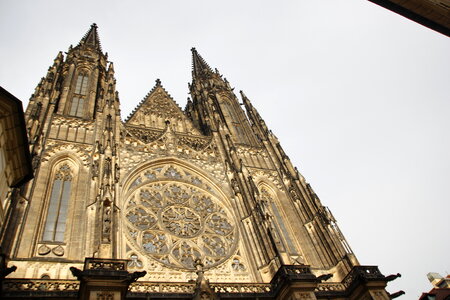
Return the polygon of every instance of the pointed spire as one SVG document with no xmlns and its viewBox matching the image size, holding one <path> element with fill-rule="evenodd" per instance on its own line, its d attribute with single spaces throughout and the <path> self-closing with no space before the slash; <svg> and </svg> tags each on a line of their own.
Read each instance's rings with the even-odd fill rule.
<svg viewBox="0 0 450 300">
<path fill-rule="evenodd" d="M 59 51 L 55 59 L 55 61 L 63 61 L 64 57 L 62 51 Z"/>
<path fill-rule="evenodd" d="M 88 32 L 84 35 L 79 44 L 80 45 L 84 45 L 89 46 L 101 52 L 102 51 L 99 36 L 97 31 L 97 27 L 96 23 L 93 23 L 90 28 Z"/>
<path fill-rule="evenodd" d="M 251 104 L 249 100 L 242 90 L 240 90 L 241 97 L 243 100 L 244 104 L 247 103 L 250 107 L 251 105 Z"/>
<path fill-rule="evenodd" d="M 243 101 L 248 117 L 253 125 L 251 126 L 256 126 L 260 130 L 263 135 L 263 136 L 267 136 L 268 132 L 268 129 L 266 125 L 264 120 L 263 120 L 258 112 L 253 106 L 248 98 L 241 89 L 240 91 L 241 97 Z"/>
<path fill-rule="evenodd" d="M 256 117 L 260 119 L 260 118 L 259 114 L 253 106 L 248 98 L 241 89 L 240 91 L 241 97 L 243 101 L 243 103 L 248 113 L 251 114 L 251 117 Z"/>
<path fill-rule="evenodd" d="M 192 49 L 191 47 L 192 55 L 192 76 L 194 77 L 198 77 L 206 73 L 213 73 L 213 71 L 211 68 L 202 57 L 198 54 L 197 50 L 193 47 Z"/>
<path fill-rule="evenodd" d="M 108 71 L 106 72 L 110 73 L 114 73 L 114 66 L 113 62 L 110 62 L 108 66 Z"/>
</svg>

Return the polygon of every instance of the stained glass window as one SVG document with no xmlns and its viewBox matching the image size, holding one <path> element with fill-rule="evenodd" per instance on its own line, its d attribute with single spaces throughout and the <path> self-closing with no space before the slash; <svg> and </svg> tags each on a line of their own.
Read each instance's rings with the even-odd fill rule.
<svg viewBox="0 0 450 300">
<path fill-rule="evenodd" d="M 88 76 L 84 74 L 79 74 L 81 75 L 78 75 L 74 93 L 71 104 L 70 108 L 69 115 L 78 117 L 82 117 L 83 116 L 83 112 L 85 97 L 87 93 L 88 77 Z"/>
<path fill-rule="evenodd" d="M 198 174 L 193 174 L 178 166 L 172 165 L 166 165 L 161 168 L 153 168 L 149 170 L 144 170 L 135 177 L 139 179 L 139 184 L 130 184 L 132 192 L 124 210 L 124 214 L 129 240 L 140 251 L 141 255 L 147 256 L 160 262 L 168 267 L 195 270 L 195 260 L 201 259 L 206 268 L 215 267 L 230 257 L 237 244 L 237 234 L 236 227 L 230 214 L 216 195 L 212 188 L 208 188 L 205 178 L 200 179 Z M 152 173 L 151 177 L 144 175 Z"/>
<path fill-rule="evenodd" d="M 50 201 L 48 209 L 47 218 L 45 224 L 43 238 L 44 241 L 60 242 L 64 242 L 64 235 L 66 227 L 66 223 L 71 187 L 71 183 L 72 177 L 70 168 L 67 164 L 63 164 L 59 169 L 54 178 L 50 197 Z"/>
</svg>

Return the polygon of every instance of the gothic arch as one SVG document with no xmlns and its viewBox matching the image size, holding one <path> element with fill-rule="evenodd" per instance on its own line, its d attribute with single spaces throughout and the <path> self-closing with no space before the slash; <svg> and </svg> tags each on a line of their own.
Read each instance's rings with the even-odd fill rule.
<svg viewBox="0 0 450 300">
<path fill-rule="evenodd" d="M 90 65 L 83 63 L 76 64 L 69 82 L 70 89 L 69 98 L 66 102 L 66 106 L 65 111 L 68 115 L 77 117 L 86 118 L 89 105 L 89 88 L 94 82 L 94 71 Z"/>
<path fill-rule="evenodd" d="M 166 268 L 180 270 L 195 270 L 195 259 L 201 259 L 207 268 L 215 267 L 227 261 L 235 252 L 238 245 L 238 224 L 234 213 L 229 207 L 229 200 L 219 187 L 215 184 L 201 171 L 183 162 L 173 159 L 163 159 L 150 162 L 135 169 L 124 181 L 123 187 L 124 191 L 120 205 L 121 211 L 120 225 L 124 233 L 122 249 L 128 254 L 132 252 L 137 253 L 151 263 L 157 263 Z M 133 251 L 126 250 L 125 245 Z"/>
<path fill-rule="evenodd" d="M 63 151 L 58 153 L 60 154 L 48 158 L 47 163 L 52 171 L 54 170 L 56 165 L 60 164 L 61 162 L 66 161 L 70 162 L 77 171 L 81 169 L 84 165 L 82 160 L 75 154 L 71 151 L 67 150 Z"/>
<path fill-rule="evenodd" d="M 46 187 L 41 195 L 33 205 L 40 205 L 36 208 L 39 212 L 39 220 L 37 220 L 37 230 L 35 234 L 35 255 L 40 257 L 47 256 L 58 258 L 68 257 L 70 248 L 68 245 L 72 242 L 73 235 L 78 233 L 74 229 L 75 224 L 80 224 L 80 219 L 75 221 L 75 217 L 80 214 L 83 207 L 77 202 L 84 201 L 84 197 L 80 195 L 79 185 L 82 184 L 81 180 L 86 172 L 85 168 L 82 168 L 83 164 L 76 156 L 71 153 L 64 153 L 48 160 L 46 168 L 41 168 L 41 173 L 39 178 L 43 178 L 40 184 Z M 60 222 L 55 224 L 54 230 L 60 233 L 52 232 L 49 233 L 48 228 L 52 223 L 48 222 Z M 55 189 L 57 175 L 60 182 L 58 183 L 60 191 Z M 50 221 L 49 217 L 51 213 L 55 220 Z M 61 176 L 69 176 L 66 178 L 61 178 Z M 57 200 L 57 205 L 52 203 Z M 49 239 L 49 234 L 54 236 Z M 71 183 L 65 186 L 66 182 Z M 60 195 L 53 195 L 57 192 Z M 66 208 L 62 209 L 63 204 Z"/>
<path fill-rule="evenodd" d="M 188 162 L 184 161 L 174 158 L 164 158 L 162 159 L 156 159 L 146 163 L 139 165 L 130 171 L 128 175 L 123 178 L 121 183 L 123 194 L 121 195 L 121 199 L 125 199 L 129 195 L 130 187 L 139 175 L 146 170 L 150 168 L 171 164 L 187 170 L 191 172 L 202 179 L 218 193 L 220 200 L 224 201 L 224 205 L 230 208 L 232 204 L 230 195 L 224 192 L 224 190 L 221 184 L 207 173 L 203 171 L 196 166 Z"/>
<path fill-rule="evenodd" d="M 68 197 L 68 199 L 62 199 L 68 203 L 69 207 L 72 207 L 72 203 L 74 198 L 70 191 L 76 190 L 77 174 L 79 167 L 77 163 L 65 156 L 54 159 L 50 164 L 48 171 L 48 176 L 46 176 L 46 189 L 43 198 L 41 210 L 42 221 L 40 223 L 38 238 L 39 242 L 53 243 L 66 242 L 67 232 L 67 223 L 68 219 L 67 216 L 69 209 L 64 212 L 64 231 L 62 240 L 59 238 L 52 238 L 50 239 L 45 237 L 46 233 L 46 227 L 49 221 L 50 214 L 61 214 L 60 210 L 50 212 L 53 200 L 58 201 L 58 199 L 55 200 L 55 187 L 57 176 L 65 178 L 59 178 L 57 179 L 63 182 L 70 182 L 69 191 L 66 196 L 64 192 L 61 192 L 64 197 Z"/>
<path fill-rule="evenodd" d="M 287 220 L 286 216 L 281 200 L 283 196 L 279 194 L 279 189 L 275 188 L 270 184 L 264 181 L 259 181 L 257 185 L 259 192 L 259 197 L 262 203 L 270 210 L 271 218 L 273 225 L 277 232 L 280 238 L 283 242 L 286 253 L 295 254 L 297 255 L 299 250 L 293 231 L 290 224 L 284 221 Z"/>
<path fill-rule="evenodd" d="M 42 161 L 52 166 L 56 161 L 63 159 L 67 159 L 71 161 L 78 166 L 81 170 L 83 165 L 85 170 L 91 160 L 90 152 L 92 147 L 85 147 L 74 144 L 59 143 L 48 145 L 46 150 L 42 157 Z"/>
</svg>

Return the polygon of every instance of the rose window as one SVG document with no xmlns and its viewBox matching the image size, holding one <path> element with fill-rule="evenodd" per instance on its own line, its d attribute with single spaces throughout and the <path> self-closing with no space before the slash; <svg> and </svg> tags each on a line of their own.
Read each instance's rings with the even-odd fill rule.
<svg viewBox="0 0 450 300">
<path fill-rule="evenodd" d="M 128 238 L 141 253 L 169 267 L 183 269 L 195 269 L 195 261 L 200 258 L 206 267 L 213 267 L 223 262 L 231 256 L 236 246 L 236 229 L 233 221 L 229 214 L 215 195 L 210 187 L 196 177 L 189 178 L 190 174 L 171 166 L 160 168 L 155 168 L 152 172 L 155 176 L 150 177 L 144 176 L 148 171 L 139 178 L 148 178 L 135 186 L 127 201 L 124 212 L 124 218 L 127 229 Z M 187 182 L 180 182 L 181 178 Z"/>
<path fill-rule="evenodd" d="M 184 207 L 180 207 L 168 206 L 170 207 L 161 213 L 162 225 L 171 233 L 180 237 L 191 237 L 195 235 L 200 231 L 201 227 L 201 220 L 199 216 L 193 212 L 190 208 Z"/>
</svg>

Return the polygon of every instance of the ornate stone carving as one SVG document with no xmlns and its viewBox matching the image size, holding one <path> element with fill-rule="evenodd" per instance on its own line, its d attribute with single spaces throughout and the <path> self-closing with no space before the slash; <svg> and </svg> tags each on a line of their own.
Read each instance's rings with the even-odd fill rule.
<svg viewBox="0 0 450 300">
<path fill-rule="evenodd" d="M 105 201 L 103 209 L 103 216 L 102 237 L 102 241 L 108 243 L 111 241 L 111 224 L 112 220 L 111 203 L 108 202 L 110 201 Z"/>
<path fill-rule="evenodd" d="M 85 266 L 85 270 L 107 270 L 122 271 L 126 271 L 127 269 L 127 260 L 119 260 L 111 259 L 113 260 L 104 259 L 88 258 L 90 259 L 86 259 Z"/>
<path fill-rule="evenodd" d="M 127 131 L 130 136 L 133 136 L 145 143 L 150 143 L 157 140 L 159 138 L 160 138 L 164 131 L 160 130 L 155 130 L 140 128 L 131 127 L 127 127 Z"/>
<path fill-rule="evenodd" d="M 85 128 L 87 130 L 93 130 L 94 126 L 94 121 L 71 117 L 63 116 L 65 117 L 54 115 L 52 122 L 53 125 L 65 125 L 73 127 Z"/>
<path fill-rule="evenodd" d="M 194 261 L 200 258 L 206 267 L 210 268 L 223 262 L 230 257 L 237 241 L 235 225 L 229 214 L 214 193 L 213 189 L 195 175 L 172 165 L 167 165 L 143 171 L 130 185 L 131 191 L 128 202 L 125 206 L 124 215 L 127 224 L 129 240 L 144 254 L 170 268 L 194 270 Z M 173 180 L 167 183 L 167 179 Z"/>
<path fill-rule="evenodd" d="M 52 157 L 54 157 L 61 153 L 66 151 L 74 153 L 75 156 L 81 159 L 82 162 L 85 167 L 89 166 L 90 162 L 91 154 L 93 147 L 89 145 L 80 144 L 72 143 L 65 143 L 52 141 L 48 141 L 46 148 L 41 161 L 44 162 L 48 161 Z"/>
<path fill-rule="evenodd" d="M 263 177 L 271 181 L 275 186 L 281 190 L 283 189 L 283 184 L 276 170 L 268 170 L 253 168 L 250 167 L 248 168 L 252 177 L 256 180 L 257 180 Z"/>
<path fill-rule="evenodd" d="M 152 94 L 152 101 L 148 101 L 142 111 L 143 114 L 154 114 L 161 118 L 166 119 L 173 119 L 181 121 L 183 117 L 181 110 L 165 92 L 161 89 Z"/>
<path fill-rule="evenodd" d="M 56 255 L 57 256 L 63 256 L 64 254 L 64 248 L 60 245 L 57 246 L 52 249 L 52 253 Z"/>
<path fill-rule="evenodd" d="M 231 265 L 233 270 L 240 272 L 245 271 L 246 269 L 245 265 L 243 264 L 239 258 L 235 257 L 233 260 Z"/>
<path fill-rule="evenodd" d="M 51 248 L 46 245 L 41 245 L 38 249 L 38 254 L 41 255 L 46 255 L 51 252 Z"/>
<path fill-rule="evenodd" d="M 16 279 L 10 279 L 3 282 L 3 291 L 13 292 L 14 291 L 51 291 L 55 292 L 62 291 L 69 291 L 78 292 L 80 283 L 76 280 L 38 280 Z"/>
<path fill-rule="evenodd" d="M 164 228 L 173 234 L 180 237 L 192 237 L 196 235 L 200 231 L 201 227 L 201 217 L 198 215 L 191 209 L 187 207 L 169 206 L 167 209 L 161 212 L 162 226 L 163 224 Z"/>
<path fill-rule="evenodd" d="M 131 254 L 133 255 L 130 255 L 130 261 L 128 263 L 128 267 L 131 268 L 141 268 L 143 267 L 143 263 L 142 262 L 139 258 L 139 256 L 135 254 Z"/>
</svg>

